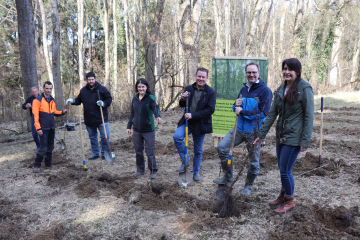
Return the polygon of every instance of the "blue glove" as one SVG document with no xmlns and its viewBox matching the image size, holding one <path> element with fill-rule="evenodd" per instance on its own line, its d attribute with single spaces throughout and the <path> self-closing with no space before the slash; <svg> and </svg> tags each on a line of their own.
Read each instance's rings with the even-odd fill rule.
<svg viewBox="0 0 360 240">
<path fill-rule="evenodd" d="M 98 106 L 103 107 L 105 106 L 104 102 L 101 100 L 99 100 L 96 102 Z"/>
</svg>

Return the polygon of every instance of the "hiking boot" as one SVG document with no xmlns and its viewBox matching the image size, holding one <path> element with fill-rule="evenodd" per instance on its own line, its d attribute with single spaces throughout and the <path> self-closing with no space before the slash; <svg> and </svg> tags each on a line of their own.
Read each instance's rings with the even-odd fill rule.
<svg viewBox="0 0 360 240">
<path fill-rule="evenodd" d="M 287 212 L 294 210 L 295 208 L 294 198 L 290 198 L 284 197 L 285 200 L 283 204 L 281 204 L 278 208 L 274 210 L 274 214 L 277 215 L 282 215 L 286 213 Z"/>
<path fill-rule="evenodd" d="M 132 175 L 135 177 L 138 177 L 145 174 L 145 172 L 136 172 Z"/>
<path fill-rule="evenodd" d="M 225 185 L 225 176 L 222 177 L 217 179 L 215 179 L 214 178 L 213 183 L 220 185 Z M 232 183 L 234 179 L 233 180 L 232 174 L 230 178 L 228 175 L 227 184 L 228 185 Z"/>
<path fill-rule="evenodd" d="M 176 170 L 176 172 L 183 173 L 181 172 L 185 172 L 185 165 L 186 164 L 182 163 L 181 167 Z M 186 165 L 186 166 L 189 170 L 190 166 L 190 161 L 188 161 Z"/>
<path fill-rule="evenodd" d="M 152 172 L 150 175 L 151 180 L 152 179 L 156 179 L 156 172 Z"/>
<path fill-rule="evenodd" d="M 251 192 L 253 183 L 257 175 L 251 174 L 248 173 L 247 176 L 244 188 L 241 192 L 241 194 L 246 195 L 244 196 L 249 196 Z"/>
<path fill-rule="evenodd" d="M 105 160 L 105 156 L 101 156 L 101 159 L 104 160 Z"/>
<path fill-rule="evenodd" d="M 58 165 L 52 164 L 49 166 L 45 166 L 46 168 L 53 169 L 57 169 Z"/>
<path fill-rule="evenodd" d="M 87 159 L 89 160 L 95 160 L 101 158 L 98 156 L 93 156 L 89 158 Z"/>
<path fill-rule="evenodd" d="M 194 174 L 193 176 L 193 180 L 196 182 L 200 182 L 202 180 L 200 179 L 198 174 Z"/>
<path fill-rule="evenodd" d="M 273 208 L 277 207 L 284 203 L 285 201 L 285 191 L 283 190 L 282 189 L 277 199 L 273 201 L 269 202 L 269 206 Z"/>
<path fill-rule="evenodd" d="M 40 173 L 41 171 L 42 170 L 38 167 L 33 167 L 33 172 L 36 173 Z"/>
</svg>

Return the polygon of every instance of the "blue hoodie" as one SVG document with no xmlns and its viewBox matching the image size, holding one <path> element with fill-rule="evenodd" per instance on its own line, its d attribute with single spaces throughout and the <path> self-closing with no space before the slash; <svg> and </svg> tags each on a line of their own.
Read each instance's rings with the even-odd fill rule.
<svg viewBox="0 0 360 240">
<path fill-rule="evenodd" d="M 243 101 L 241 106 L 242 108 L 239 118 L 237 128 L 240 132 L 247 133 L 254 133 L 255 127 L 257 132 L 262 128 L 262 124 L 265 120 L 270 108 L 273 96 L 271 90 L 267 86 L 260 78 L 258 83 L 253 83 L 253 84 L 248 92 L 248 89 L 245 82 L 243 87 L 239 92 L 238 99 L 241 93 Z M 235 102 L 233 106 L 233 111 L 235 111 Z M 257 118 L 259 118 L 258 124 L 257 122 Z"/>
</svg>

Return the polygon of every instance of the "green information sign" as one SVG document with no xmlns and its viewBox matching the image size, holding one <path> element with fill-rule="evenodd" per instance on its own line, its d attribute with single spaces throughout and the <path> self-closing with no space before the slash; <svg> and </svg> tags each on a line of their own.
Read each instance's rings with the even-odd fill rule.
<svg viewBox="0 0 360 240">
<path fill-rule="evenodd" d="M 214 114 L 212 115 L 213 123 L 213 134 L 218 135 L 226 135 L 234 125 L 236 116 L 232 109 L 232 107 L 241 89 L 247 81 L 245 73 L 245 67 L 248 63 L 253 62 L 258 63 L 260 67 L 260 78 L 267 83 L 268 75 L 268 59 L 265 57 L 215 57 L 212 61 L 212 77 L 211 86 L 215 89 L 217 96 L 216 106 Z"/>
</svg>

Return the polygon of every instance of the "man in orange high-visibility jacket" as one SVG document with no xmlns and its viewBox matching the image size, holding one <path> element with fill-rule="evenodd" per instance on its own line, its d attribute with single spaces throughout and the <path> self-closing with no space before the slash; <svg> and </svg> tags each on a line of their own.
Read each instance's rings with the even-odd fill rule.
<svg viewBox="0 0 360 240">
<path fill-rule="evenodd" d="M 62 116 L 67 114 L 68 110 L 66 109 L 59 111 L 56 110 L 56 104 L 54 100 L 50 95 L 53 87 L 51 82 L 48 81 L 44 83 L 43 88 L 44 92 L 33 100 L 33 105 L 34 123 L 38 136 L 39 134 L 41 146 L 39 150 L 36 155 L 33 171 L 37 173 L 41 172 L 41 164 L 45 155 L 45 167 L 53 167 L 52 160 L 52 152 L 54 148 L 55 127 L 54 120 L 54 116 Z"/>
</svg>

